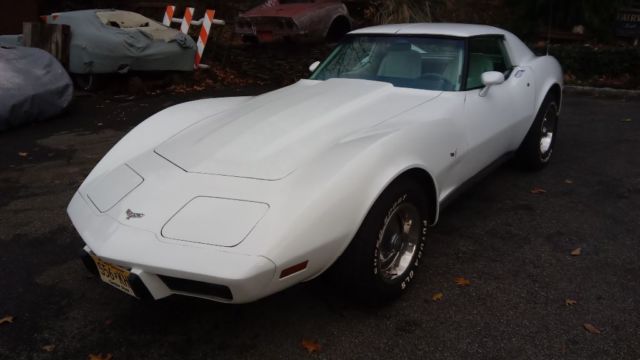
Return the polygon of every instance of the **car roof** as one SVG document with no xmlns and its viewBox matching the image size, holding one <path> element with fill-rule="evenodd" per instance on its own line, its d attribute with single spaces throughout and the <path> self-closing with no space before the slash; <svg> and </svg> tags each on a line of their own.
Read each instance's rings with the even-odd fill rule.
<svg viewBox="0 0 640 360">
<path fill-rule="evenodd" d="M 356 30 L 350 33 L 353 34 L 418 34 L 463 37 L 469 37 L 483 35 L 504 35 L 509 32 L 496 27 L 485 25 L 470 24 L 448 23 L 409 23 L 407 24 L 394 24 L 374 26 Z"/>
<path fill-rule="evenodd" d="M 521 65 L 535 58 L 533 52 L 516 36 L 508 31 L 493 26 L 472 24 L 446 23 L 409 23 L 405 24 L 394 24 L 374 26 L 356 30 L 349 33 L 351 35 L 379 34 L 384 35 L 423 35 L 450 36 L 464 38 L 486 35 L 500 35 L 504 36 L 509 54 L 513 65 Z"/>
</svg>

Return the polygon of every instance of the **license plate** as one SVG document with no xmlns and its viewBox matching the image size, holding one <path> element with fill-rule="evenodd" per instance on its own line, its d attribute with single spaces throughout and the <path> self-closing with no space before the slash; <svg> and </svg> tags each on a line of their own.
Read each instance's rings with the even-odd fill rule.
<svg viewBox="0 0 640 360">
<path fill-rule="evenodd" d="M 128 279 L 130 272 L 125 269 L 121 267 L 107 262 L 93 255 L 91 255 L 96 265 L 102 281 L 132 296 L 136 296 L 134 292 L 129 283 Z"/>
</svg>

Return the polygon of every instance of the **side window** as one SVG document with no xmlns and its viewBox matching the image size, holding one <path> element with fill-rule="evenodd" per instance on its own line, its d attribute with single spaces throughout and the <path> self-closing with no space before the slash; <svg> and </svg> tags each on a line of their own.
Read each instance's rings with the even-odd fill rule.
<svg viewBox="0 0 640 360">
<path fill-rule="evenodd" d="M 469 42 L 469 57 L 467 85 L 468 90 L 482 87 L 481 74 L 488 71 L 496 71 L 504 73 L 507 78 L 512 67 L 505 48 L 503 39 L 495 37 L 488 37 L 486 38 L 472 38 Z"/>
</svg>

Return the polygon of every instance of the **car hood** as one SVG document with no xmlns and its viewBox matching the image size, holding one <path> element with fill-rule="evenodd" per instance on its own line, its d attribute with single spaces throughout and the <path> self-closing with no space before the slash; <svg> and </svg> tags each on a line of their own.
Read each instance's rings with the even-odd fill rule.
<svg viewBox="0 0 640 360">
<path fill-rule="evenodd" d="M 156 153 L 188 172 L 269 180 L 282 179 L 316 155 L 339 143 L 344 138 L 380 123 L 438 96 L 442 92 L 395 88 L 392 84 L 365 80 L 331 79 L 326 81 L 303 80 L 293 85 L 254 98 L 233 109 L 206 118 L 182 131 L 158 146 Z"/>
</svg>

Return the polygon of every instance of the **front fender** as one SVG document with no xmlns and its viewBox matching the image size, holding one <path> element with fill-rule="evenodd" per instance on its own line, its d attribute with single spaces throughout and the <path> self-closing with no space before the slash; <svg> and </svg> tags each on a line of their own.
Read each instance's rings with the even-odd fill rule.
<svg viewBox="0 0 640 360">
<path fill-rule="evenodd" d="M 431 175 L 435 188 L 435 196 L 439 198 L 438 175 L 451 165 L 450 154 L 443 154 L 443 142 L 451 141 L 450 127 L 416 121 L 412 125 L 399 124 L 374 128 L 366 133 L 344 140 L 283 180 L 282 188 L 287 191 L 277 196 L 281 201 L 272 203 L 269 213 L 255 229 L 246 243 L 257 244 L 268 237 L 275 241 L 269 244 L 262 242 L 263 249 L 256 251 L 278 265 L 277 273 L 283 269 L 304 261 L 308 261 L 307 278 L 315 277 L 331 266 L 349 245 L 372 205 L 391 182 L 409 169 L 420 169 Z"/>
</svg>

